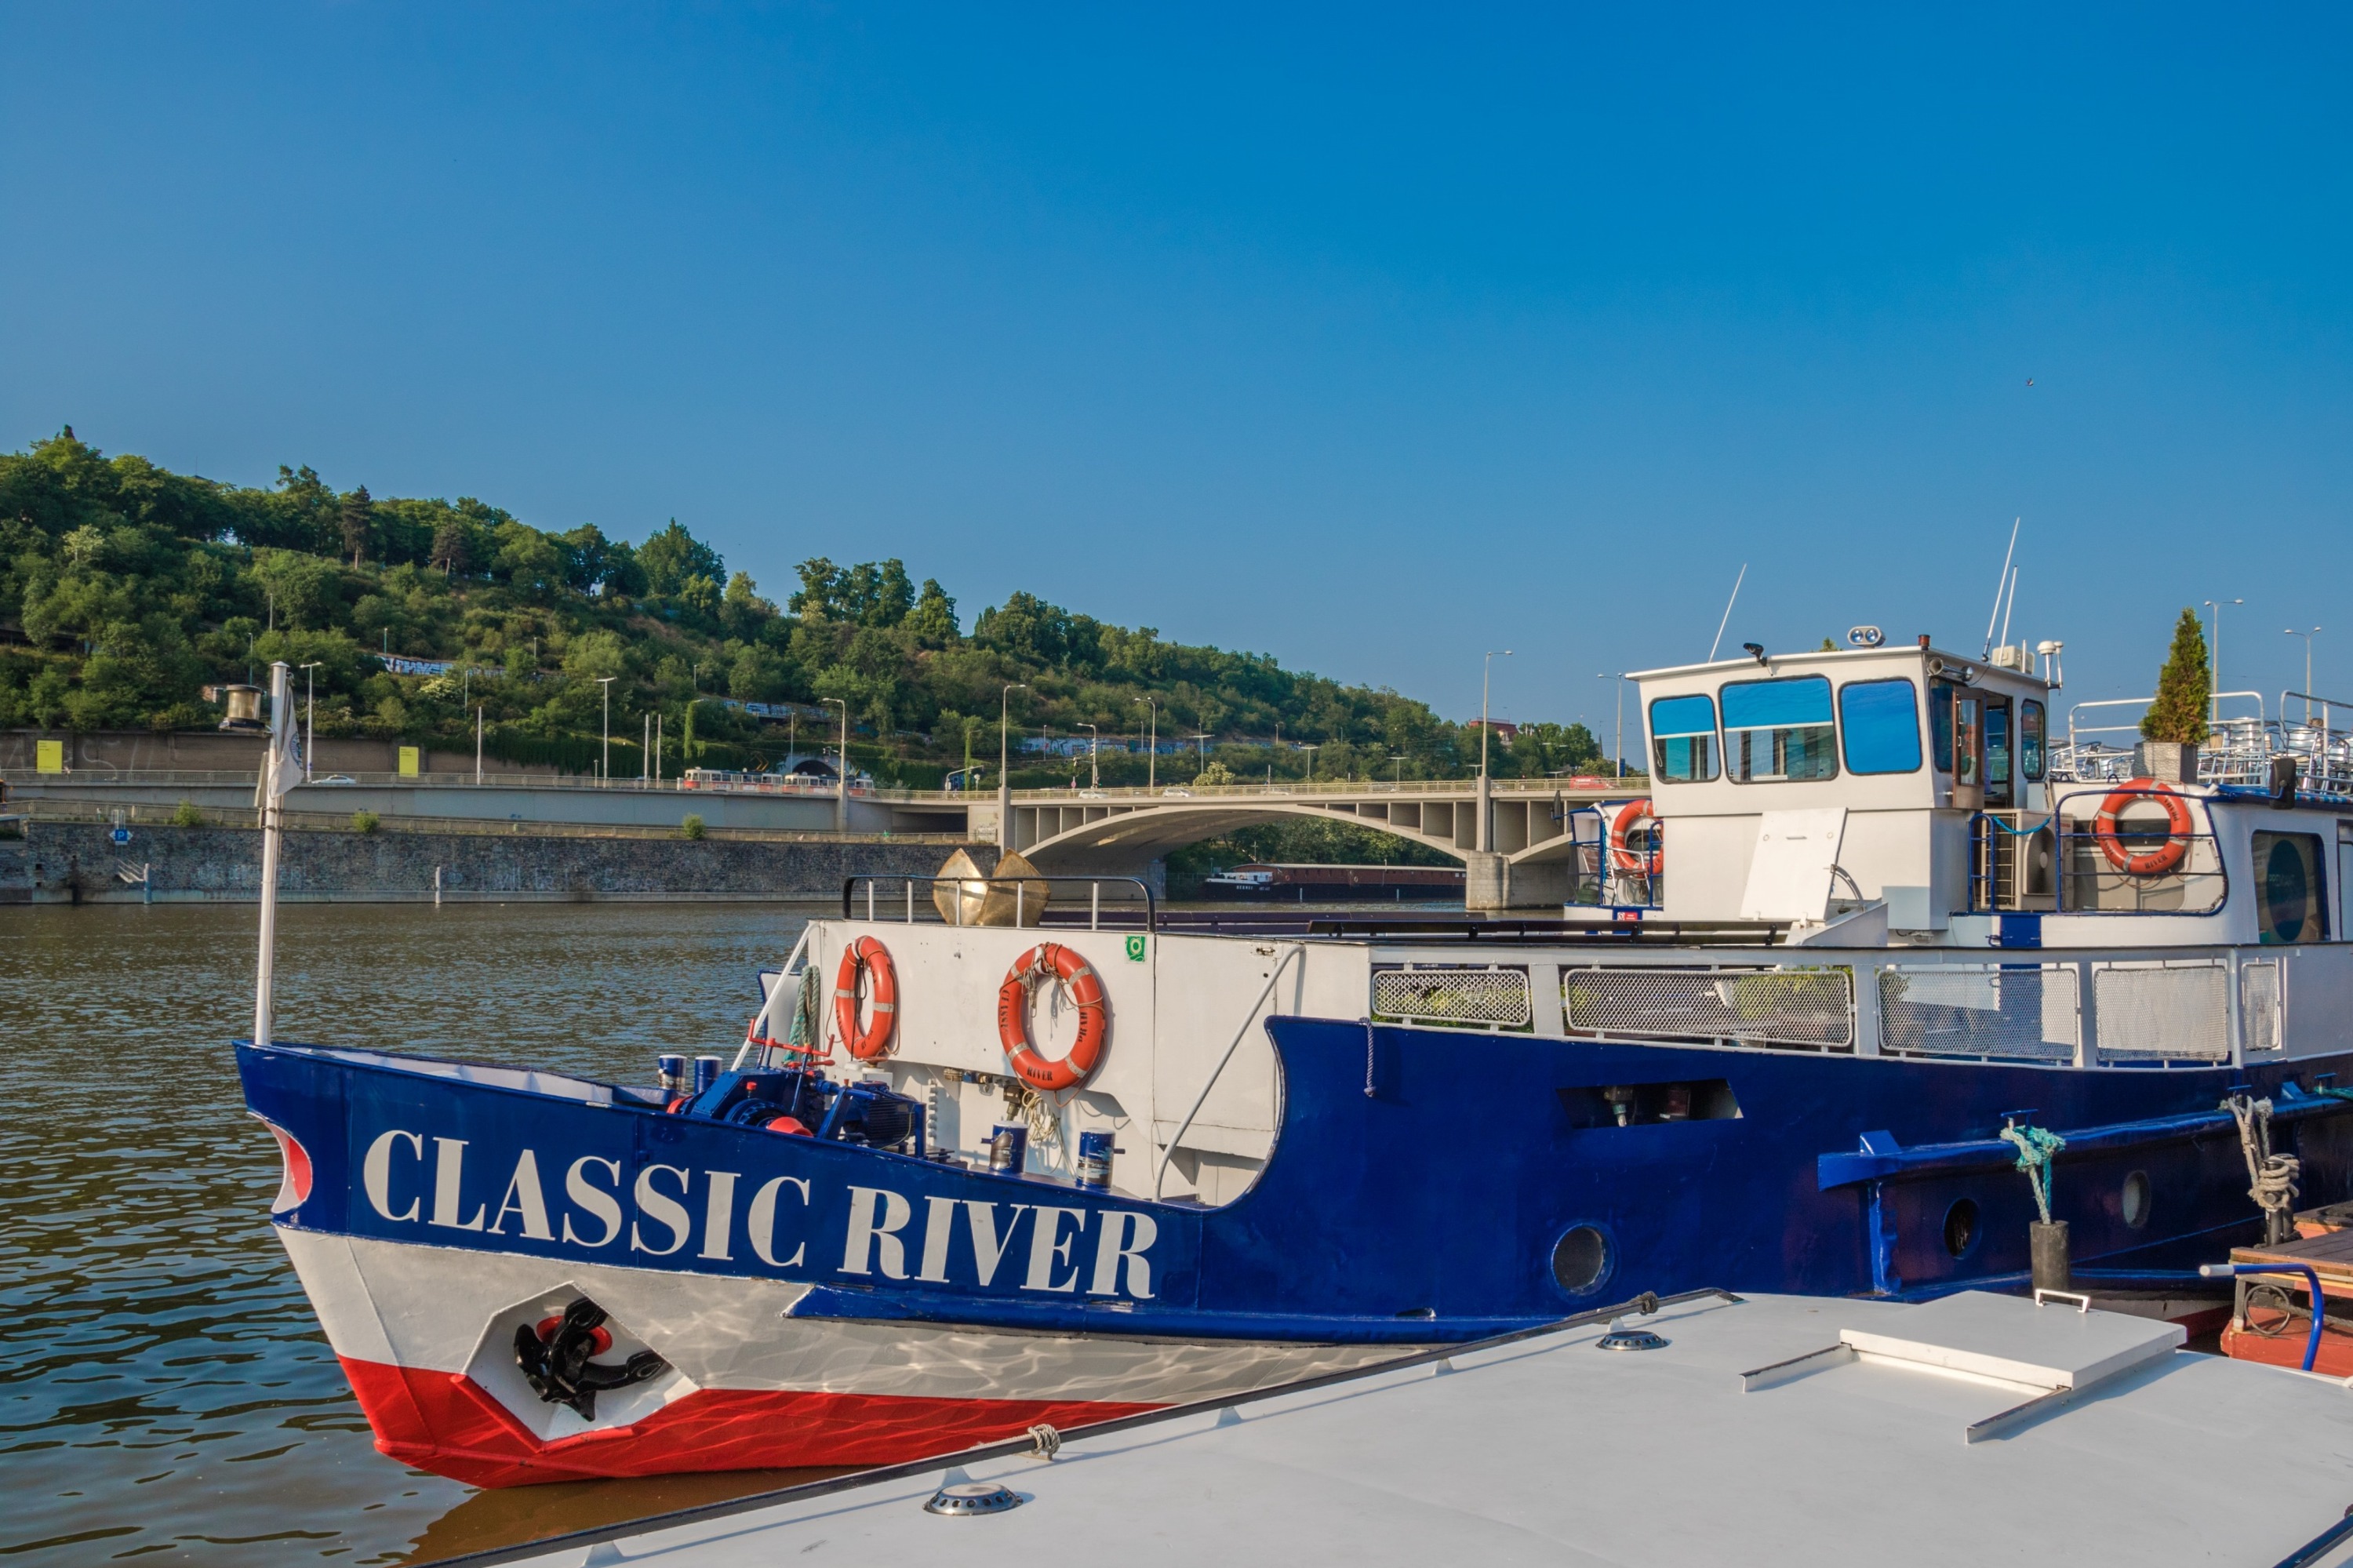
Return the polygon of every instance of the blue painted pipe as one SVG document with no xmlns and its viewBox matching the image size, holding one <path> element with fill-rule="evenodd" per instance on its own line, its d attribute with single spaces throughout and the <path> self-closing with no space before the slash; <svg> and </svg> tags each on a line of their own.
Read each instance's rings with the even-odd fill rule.
<svg viewBox="0 0 2353 1568">
<path fill-rule="evenodd" d="M 2249 1275 L 2285 1272 L 2300 1272 L 2308 1282 L 2312 1325 L 2301 1370 L 2308 1372 L 2314 1371 L 2322 1336 L 2325 1316 L 2325 1299 L 2316 1270 L 2309 1266 L 2294 1264 L 2211 1264 L 2200 1266 L 2200 1275 L 2210 1278 L 2221 1278 Z"/>
</svg>

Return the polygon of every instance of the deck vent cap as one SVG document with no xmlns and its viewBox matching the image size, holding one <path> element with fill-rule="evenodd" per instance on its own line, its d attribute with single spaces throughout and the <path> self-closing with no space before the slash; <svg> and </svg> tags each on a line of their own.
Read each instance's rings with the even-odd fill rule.
<svg viewBox="0 0 2353 1568">
<path fill-rule="evenodd" d="M 1020 1506 L 1025 1499 L 1018 1494 L 1001 1485 L 983 1482 L 962 1482 L 942 1486 L 923 1506 L 926 1512 L 951 1518 L 974 1517 L 1005 1512 Z"/>
<path fill-rule="evenodd" d="M 1598 1347 L 1606 1351 L 1622 1351 L 1656 1350 L 1666 1347 L 1671 1341 L 1646 1329 L 1628 1329 L 1623 1319 L 1612 1320 L 1609 1330 L 1598 1342 Z"/>
</svg>

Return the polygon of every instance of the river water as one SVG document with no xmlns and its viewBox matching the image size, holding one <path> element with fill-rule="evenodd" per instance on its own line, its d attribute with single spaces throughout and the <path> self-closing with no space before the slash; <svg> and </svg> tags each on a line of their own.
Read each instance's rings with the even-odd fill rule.
<svg viewBox="0 0 2353 1568">
<path fill-rule="evenodd" d="M 804 1479 L 778 1471 L 478 1491 L 380 1457 L 267 1219 L 280 1172 L 273 1140 L 243 1109 L 228 1041 L 250 1033 L 257 910 L 248 905 L 0 908 L 0 1034 L 20 1097 L 0 1128 L 0 1448 L 6 1460 L 0 1555 L 32 1564 L 134 1560 L 208 1563 L 396 1563 L 482 1548 Z M 731 905 L 290 906 L 281 908 L 278 1033 L 282 1038 L 527 1063 L 605 1078 L 648 1081 L 657 1052 L 733 1052 L 757 1001 L 756 969 L 783 959 L 804 921 L 783 906 Z"/>
</svg>

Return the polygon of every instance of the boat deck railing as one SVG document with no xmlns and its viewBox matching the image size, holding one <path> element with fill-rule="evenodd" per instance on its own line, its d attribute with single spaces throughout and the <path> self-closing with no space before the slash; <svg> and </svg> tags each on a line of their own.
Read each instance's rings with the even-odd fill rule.
<svg viewBox="0 0 2353 1568">
<path fill-rule="evenodd" d="M 2257 692 L 2220 693 L 2212 700 L 2209 739 L 2199 749 L 2199 782 L 2269 788 L 2274 758 L 2295 758 L 2303 789 L 2353 795 L 2353 704 L 2292 690 L 2280 692 L 2274 711 Z M 2088 722 L 2105 715 L 2094 710 L 2145 710 L 2153 699 L 2109 699 L 2076 704 L 2070 711 L 2067 736 L 2051 747 L 2050 775 L 2054 782 L 2117 783 L 2133 777 L 2137 720 L 2115 724 Z M 2292 704 L 2303 705 L 2299 720 L 2287 717 Z"/>
</svg>

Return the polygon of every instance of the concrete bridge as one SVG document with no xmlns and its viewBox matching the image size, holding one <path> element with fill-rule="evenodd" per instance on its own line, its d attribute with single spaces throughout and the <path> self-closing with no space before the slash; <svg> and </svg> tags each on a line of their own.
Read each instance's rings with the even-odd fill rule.
<svg viewBox="0 0 2353 1568">
<path fill-rule="evenodd" d="M 1000 792 L 993 805 L 1008 819 L 1000 832 L 974 804 L 973 829 L 1021 853 L 1044 872 L 1145 874 L 1168 851 L 1247 825 L 1287 819 L 1331 820 L 1387 832 L 1464 861 L 1471 908 L 1556 906 L 1567 896 L 1576 834 L 1571 814 L 1576 808 L 1640 798 L 1647 781 L 1633 778 L 1618 786 L 1570 789 L 1553 779 L 1251 784 L 1071 791 L 1050 790 Z"/>
<path fill-rule="evenodd" d="M 828 789 L 752 791 L 508 775 L 454 770 L 413 777 L 358 773 L 350 783 L 301 787 L 288 802 L 297 810 L 462 822 L 674 828 L 690 813 L 714 829 L 869 835 L 943 834 L 1018 849 L 1047 874 L 1139 875 L 1155 881 L 1168 851 L 1251 824 L 1290 819 L 1336 821 L 1388 832 L 1464 862 L 1472 908 L 1535 907 L 1559 904 L 1568 893 L 1575 808 L 1640 797 L 1647 781 L 1571 789 L 1556 780 L 1338 781 L 980 793 L 880 789 L 838 797 Z M 219 821 L 252 809 L 253 775 L 240 772 L 111 769 L 43 776 L 11 768 L 6 776 L 14 808 L 39 810 L 37 802 L 155 810 L 188 800 Z"/>
</svg>

